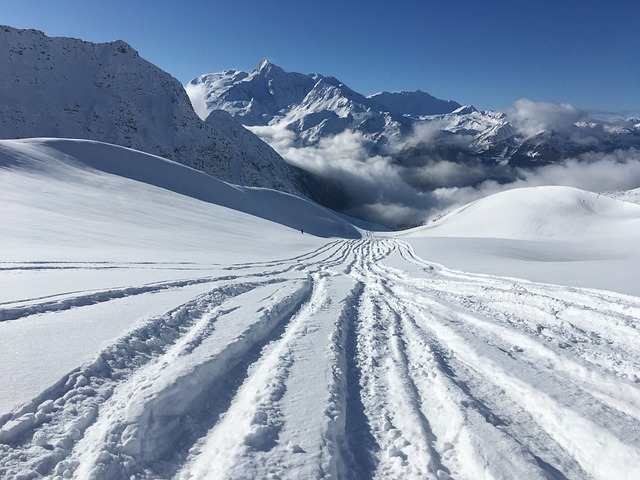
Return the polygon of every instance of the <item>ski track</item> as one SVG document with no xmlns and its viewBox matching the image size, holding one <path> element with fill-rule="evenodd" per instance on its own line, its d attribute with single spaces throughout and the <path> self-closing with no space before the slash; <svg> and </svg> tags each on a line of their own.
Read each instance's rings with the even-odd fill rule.
<svg viewBox="0 0 640 480">
<path fill-rule="evenodd" d="M 26 404 L 0 419 L 0 478 L 46 478 L 154 478 L 199 479 L 207 478 L 460 479 L 495 478 L 611 479 L 637 478 L 640 471 L 640 298 L 609 292 L 534 283 L 522 280 L 454 271 L 417 257 L 409 244 L 395 239 L 332 241 L 320 248 L 289 259 L 229 265 L 43 262 L 0 264 L 0 271 L 135 269 L 184 270 L 190 278 L 90 291 L 68 292 L 0 304 L 0 320 L 26 322 L 35 314 L 72 309 L 206 282 L 211 290 L 160 316 L 147 319 Z M 394 256 L 394 268 L 384 260 Z"/>
</svg>

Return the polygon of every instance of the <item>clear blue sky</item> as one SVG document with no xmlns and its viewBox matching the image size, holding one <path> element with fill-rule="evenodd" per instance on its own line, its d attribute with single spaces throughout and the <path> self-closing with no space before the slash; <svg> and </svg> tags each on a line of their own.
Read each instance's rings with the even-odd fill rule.
<svg viewBox="0 0 640 480">
<path fill-rule="evenodd" d="M 249 71 L 264 57 L 290 71 L 333 75 L 360 93 L 422 89 L 438 97 L 473 104 L 477 107 L 503 110 L 520 97 L 540 101 L 568 102 L 587 110 L 638 114 L 640 110 L 640 0 L 444 0 L 440 1 L 420 0 L 325 0 L 321 1 L 289 0 L 188 0 L 178 1 L 120 0 L 0 0 L 0 23 L 20 28 L 36 28 L 51 36 L 70 36 L 92 41 L 126 40 L 144 57 L 185 83 L 199 74 L 235 68 Z"/>
</svg>

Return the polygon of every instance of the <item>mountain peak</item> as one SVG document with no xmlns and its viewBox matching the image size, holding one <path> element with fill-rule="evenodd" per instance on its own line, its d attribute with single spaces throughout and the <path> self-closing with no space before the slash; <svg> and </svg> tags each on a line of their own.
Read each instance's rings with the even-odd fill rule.
<svg viewBox="0 0 640 480">
<path fill-rule="evenodd" d="M 385 91 L 369 96 L 368 98 L 372 106 L 380 111 L 388 112 L 394 115 L 402 115 L 407 114 L 419 116 L 424 115 L 446 114 L 451 112 L 460 107 L 457 102 L 449 100 L 441 100 L 421 90 L 414 91 L 390 92 Z"/>
<path fill-rule="evenodd" d="M 263 75 L 272 74 L 278 72 L 284 72 L 282 69 L 267 59 L 262 59 L 254 71 L 255 73 Z"/>
<path fill-rule="evenodd" d="M 479 111 L 476 108 L 471 105 L 463 105 L 458 108 L 452 112 L 450 113 L 460 115 L 465 115 L 474 113 Z"/>
</svg>

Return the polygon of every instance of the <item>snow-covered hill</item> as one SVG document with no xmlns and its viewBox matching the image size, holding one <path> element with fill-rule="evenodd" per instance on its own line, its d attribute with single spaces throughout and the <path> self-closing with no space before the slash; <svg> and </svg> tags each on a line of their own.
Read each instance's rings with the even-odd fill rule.
<svg viewBox="0 0 640 480">
<path fill-rule="evenodd" d="M 428 226 L 417 229 L 417 232 L 440 236 L 465 236 L 536 240 L 550 238 L 557 239 L 584 238 L 596 239 L 617 238 L 640 238 L 640 206 L 631 203 L 613 199 L 606 196 L 569 187 L 549 186 L 508 190 L 479 200 L 454 211 Z"/>
<path fill-rule="evenodd" d="M 390 233 L 360 236 L 355 227 L 321 207 L 286 193 L 232 186 L 181 165 L 131 150 L 89 140 L 0 140 L 0 473 L 2 479 L 76 478 L 83 479 L 354 478 L 409 479 L 635 479 L 640 468 L 640 299 L 637 206 L 571 189 L 539 189 L 516 191 L 475 202 L 434 226 L 401 237 Z M 509 277 L 472 273 L 481 257 L 486 269 L 509 257 Z M 443 252 L 426 241 L 442 241 L 465 272 L 434 262 Z"/>
<path fill-rule="evenodd" d="M 250 132 L 226 117 L 218 115 L 205 122 L 199 119 L 181 85 L 176 79 L 140 57 L 134 49 L 122 41 L 98 44 L 67 38 L 51 38 L 36 30 L 21 30 L 3 26 L 0 33 L 0 138 L 57 137 L 91 139 L 129 147 L 175 160 L 225 180 L 242 185 L 268 187 L 299 194 L 301 190 L 297 177 L 279 155 Z"/>
<path fill-rule="evenodd" d="M 640 258 L 637 247 L 640 242 L 640 205 L 610 198 L 604 195 L 568 187 L 547 186 L 514 189 L 489 196 L 455 210 L 437 221 L 402 233 L 402 237 L 411 242 L 418 253 L 447 266 L 493 275 L 501 275 L 574 286 L 599 288 L 640 295 L 640 284 L 636 270 L 640 265 Z"/>
</svg>

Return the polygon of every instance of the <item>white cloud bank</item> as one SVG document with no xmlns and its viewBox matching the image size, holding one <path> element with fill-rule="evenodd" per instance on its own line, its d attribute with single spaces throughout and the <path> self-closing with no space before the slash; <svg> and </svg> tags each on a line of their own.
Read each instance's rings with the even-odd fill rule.
<svg viewBox="0 0 640 480">
<path fill-rule="evenodd" d="M 577 122 L 588 119 L 588 114 L 567 103 L 555 104 L 557 103 L 537 102 L 526 99 L 520 99 L 507 111 L 510 121 L 515 127 L 528 136 L 533 136 L 542 131 L 549 130 L 563 131 L 572 126 Z"/>
<path fill-rule="evenodd" d="M 367 139 L 358 132 L 345 132 L 321 140 L 317 146 L 307 147 L 296 146 L 296 134 L 281 125 L 250 128 L 283 156 L 288 163 L 311 173 L 334 187 L 338 187 L 346 194 L 347 200 L 342 212 L 396 228 L 424 223 L 438 214 L 491 194 L 514 188 L 547 185 L 565 185 L 592 191 L 623 190 L 640 187 L 640 151 L 632 149 L 605 154 L 585 154 L 558 164 L 541 167 L 534 171 L 512 170 L 498 182 L 495 167 L 467 161 L 429 154 L 413 167 L 399 166 L 392 156 L 371 155 Z M 524 99 L 516 102 L 508 114 L 515 127 L 527 135 L 533 135 L 543 130 L 571 132 L 576 122 L 588 119 L 587 114 L 568 104 L 539 103 Z M 440 125 L 426 124 L 418 127 L 409 142 L 431 142 L 438 137 Z M 469 143 L 470 138 L 449 137 L 451 145 Z M 591 135 L 583 141 L 595 141 Z M 406 140 L 397 150 L 409 144 Z"/>
</svg>

